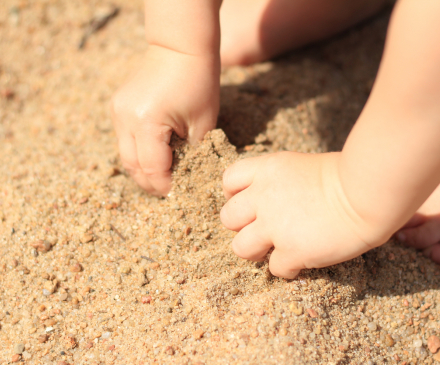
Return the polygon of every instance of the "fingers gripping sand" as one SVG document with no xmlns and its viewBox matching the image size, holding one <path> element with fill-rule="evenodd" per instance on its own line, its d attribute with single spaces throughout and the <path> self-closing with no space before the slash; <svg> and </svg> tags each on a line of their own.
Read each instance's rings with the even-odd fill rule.
<svg viewBox="0 0 440 365">
<path fill-rule="evenodd" d="M 325 269 L 303 271 L 297 280 L 287 281 L 269 276 L 266 263 L 257 264 L 237 258 L 229 247 L 234 234 L 223 228 L 218 217 L 224 201 L 220 182 L 224 169 L 238 158 L 283 150 L 317 152 L 338 149 L 367 98 L 380 57 L 387 21 L 386 14 L 335 39 L 276 61 L 253 66 L 227 69 L 222 74 L 222 106 L 219 125 L 239 148 L 232 147 L 219 129 L 209 133 L 201 145 L 192 147 L 176 143 L 173 192 L 164 200 L 145 195 L 122 169 L 107 108 L 111 94 L 127 75 L 120 71 L 134 69 L 145 49 L 141 6 L 115 1 L 121 12 L 104 29 L 90 37 L 82 52 L 76 47 L 94 10 L 89 2 L 26 3 L 9 0 L 0 3 L 0 162 L 0 363 L 51 364 L 316 364 L 438 364 L 440 273 L 437 266 L 412 249 L 397 246 L 392 242 L 357 259 Z"/>
</svg>

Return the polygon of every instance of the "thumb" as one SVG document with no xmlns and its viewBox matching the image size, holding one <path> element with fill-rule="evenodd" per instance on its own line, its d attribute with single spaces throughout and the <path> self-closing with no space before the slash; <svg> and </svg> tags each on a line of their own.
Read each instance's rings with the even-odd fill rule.
<svg viewBox="0 0 440 365">
<path fill-rule="evenodd" d="M 189 126 L 188 135 L 188 142 L 192 145 L 194 145 L 202 141 L 206 133 L 210 131 L 216 127 L 216 119 L 214 118 L 211 118 L 204 120 L 193 124 Z"/>
</svg>

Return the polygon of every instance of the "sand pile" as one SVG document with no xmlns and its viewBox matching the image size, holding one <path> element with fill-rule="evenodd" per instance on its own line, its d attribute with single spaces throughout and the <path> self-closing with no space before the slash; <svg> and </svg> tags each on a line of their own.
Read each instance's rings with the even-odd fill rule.
<svg viewBox="0 0 440 365">
<path fill-rule="evenodd" d="M 391 243 L 358 258 L 326 269 L 305 271 L 293 282 L 271 277 L 265 262 L 257 264 L 236 258 L 229 246 L 234 234 L 220 225 L 219 213 L 224 201 L 220 182 L 224 169 L 236 159 L 281 150 L 317 152 L 339 149 L 368 96 L 380 57 L 389 12 L 329 42 L 301 51 L 274 62 L 222 71 L 222 104 L 218 130 L 210 132 L 199 146 L 191 147 L 176 141 L 173 191 L 166 200 L 148 196 L 137 187 L 121 167 L 108 110 L 109 97 L 140 61 L 144 47 L 141 5 L 115 1 L 120 10 L 101 31 L 91 34 L 81 50 L 77 48 L 93 19 L 102 19 L 108 4 L 82 1 L 34 2 L 7 0 L 0 3 L 0 162 L 0 364 L 19 362 L 27 364 L 239 364 L 383 364 L 434 364 L 439 358 L 440 271 L 437 266 L 413 250 Z"/>
</svg>

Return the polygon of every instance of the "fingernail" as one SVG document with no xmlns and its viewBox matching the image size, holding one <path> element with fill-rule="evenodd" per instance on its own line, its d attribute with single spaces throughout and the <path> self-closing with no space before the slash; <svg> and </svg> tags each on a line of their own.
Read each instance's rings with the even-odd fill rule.
<svg viewBox="0 0 440 365">
<path fill-rule="evenodd" d="M 397 239 L 401 242 L 406 242 L 406 238 L 407 238 L 405 234 L 404 233 L 400 231 L 400 233 L 399 231 L 396 235 Z"/>
</svg>

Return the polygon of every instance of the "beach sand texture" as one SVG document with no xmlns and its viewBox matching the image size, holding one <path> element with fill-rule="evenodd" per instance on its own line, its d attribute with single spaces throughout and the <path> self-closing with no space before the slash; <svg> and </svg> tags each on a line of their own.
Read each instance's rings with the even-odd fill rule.
<svg viewBox="0 0 440 365">
<path fill-rule="evenodd" d="M 221 109 L 218 129 L 210 132 L 199 146 L 189 147 L 176 140 L 174 187 L 168 199 L 152 198 L 140 190 L 121 167 L 109 110 L 110 96 L 140 63 L 146 47 L 143 31 L 142 2 L 114 1 L 120 9 L 104 28 L 90 35 L 80 50 L 78 46 L 91 18 L 102 19 L 113 10 L 101 1 L 2 0 L 0 10 L 0 364 L 171 364 L 431 364 L 440 363 L 440 338 L 440 269 L 419 253 L 391 242 L 354 260 L 324 269 L 304 271 L 291 282 L 271 276 L 265 263 L 257 264 L 237 258 L 229 247 L 234 234 L 221 225 L 218 214 L 224 202 L 220 179 L 225 168 L 237 159 L 277 151 L 323 152 L 340 149 L 370 92 L 382 52 L 389 11 L 333 39 L 270 62 L 247 67 L 234 67 L 222 71 Z"/>
</svg>

